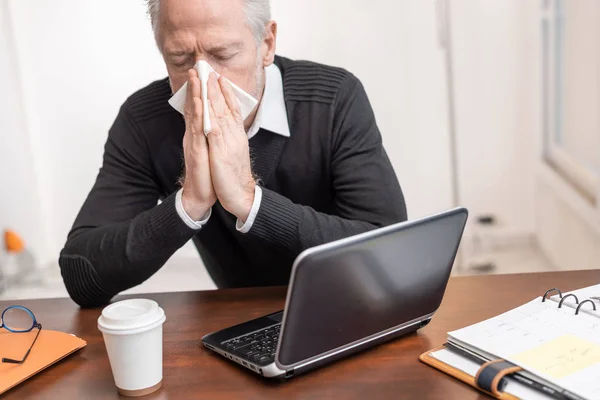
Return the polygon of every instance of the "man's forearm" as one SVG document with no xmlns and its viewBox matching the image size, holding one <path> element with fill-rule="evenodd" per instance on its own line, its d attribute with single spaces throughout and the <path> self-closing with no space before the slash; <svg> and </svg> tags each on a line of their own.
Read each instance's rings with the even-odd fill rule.
<svg viewBox="0 0 600 400">
<path fill-rule="evenodd" d="M 73 231 L 60 255 L 59 262 L 64 282 L 71 297 L 82 307 L 92 307 L 106 304 L 115 295 L 121 291 L 142 283 L 157 271 L 169 258 L 173 253 L 191 239 L 197 231 L 187 226 L 177 213 L 175 205 L 175 193 L 159 205 L 138 215 L 130 221 L 92 228 L 82 227 Z"/>
<path fill-rule="evenodd" d="M 368 221 L 349 219 L 316 211 L 310 207 L 296 204 L 283 196 L 270 190 L 263 188 L 262 203 L 251 230 L 248 234 L 270 243 L 287 249 L 295 253 L 299 253 L 307 248 L 336 240 L 375 229 L 381 226 L 398 222 L 404 219 L 402 209 L 399 213 L 390 212 L 387 217 L 383 217 L 378 221 Z"/>
</svg>

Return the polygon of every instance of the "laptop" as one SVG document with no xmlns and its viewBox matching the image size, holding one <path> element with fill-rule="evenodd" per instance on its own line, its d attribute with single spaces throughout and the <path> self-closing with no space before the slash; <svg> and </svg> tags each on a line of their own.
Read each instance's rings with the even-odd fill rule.
<svg viewBox="0 0 600 400">
<path fill-rule="evenodd" d="M 466 208 L 457 208 L 417 220 L 395 224 L 305 250 L 296 259 L 293 265 L 284 310 L 206 335 L 201 340 L 207 348 L 265 377 L 286 379 L 395 338 L 414 332 L 428 324 L 441 303 L 468 217 Z"/>
</svg>

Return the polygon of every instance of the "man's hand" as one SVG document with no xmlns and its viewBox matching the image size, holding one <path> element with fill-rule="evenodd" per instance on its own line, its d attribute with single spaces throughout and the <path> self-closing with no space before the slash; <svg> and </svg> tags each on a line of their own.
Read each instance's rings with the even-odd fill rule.
<svg viewBox="0 0 600 400">
<path fill-rule="evenodd" d="M 186 129 L 183 141 L 183 148 L 185 164 L 185 175 L 183 184 L 182 203 L 184 210 L 193 220 L 198 221 L 204 216 L 216 201 L 216 195 L 213 185 L 211 175 L 209 157 L 208 142 L 203 131 L 203 108 L 201 96 L 201 84 L 197 72 L 192 69 L 188 72 L 189 76 L 184 114 Z"/>
<path fill-rule="evenodd" d="M 247 134 L 244 128 L 244 123 L 238 103 L 231 86 L 223 76 L 217 79 L 216 74 L 211 73 L 208 82 L 209 115 L 211 122 L 211 130 L 208 136 L 211 172 L 215 191 L 223 207 L 242 221 L 246 221 L 252 208 L 256 183 L 252 175 Z"/>
</svg>

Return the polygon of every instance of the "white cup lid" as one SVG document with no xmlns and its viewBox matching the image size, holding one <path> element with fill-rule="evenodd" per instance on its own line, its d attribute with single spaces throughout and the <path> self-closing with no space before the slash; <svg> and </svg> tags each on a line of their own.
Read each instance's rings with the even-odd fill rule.
<svg viewBox="0 0 600 400">
<path fill-rule="evenodd" d="M 163 322 L 165 317 L 163 309 L 153 300 L 145 299 L 130 299 L 114 303 L 104 308 L 98 320 L 98 328 L 102 331 L 119 331 L 121 332 L 137 330 Z"/>
</svg>

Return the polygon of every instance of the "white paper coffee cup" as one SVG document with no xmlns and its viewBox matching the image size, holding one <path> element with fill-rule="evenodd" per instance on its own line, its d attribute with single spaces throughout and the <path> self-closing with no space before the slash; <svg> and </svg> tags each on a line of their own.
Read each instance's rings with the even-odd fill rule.
<svg viewBox="0 0 600 400">
<path fill-rule="evenodd" d="M 102 332 L 108 355 L 115 383 L 120 394 L 128 396 L 140 396 L 154 392 L 161 387 L 163 375 L 163 353 L 162 326 L 166 318 L 163 310 L 155 301 L 144 299 L 130 299 L 111 304 L 104 309 L 98 320 L 98 329 Z"/>
</svg>

